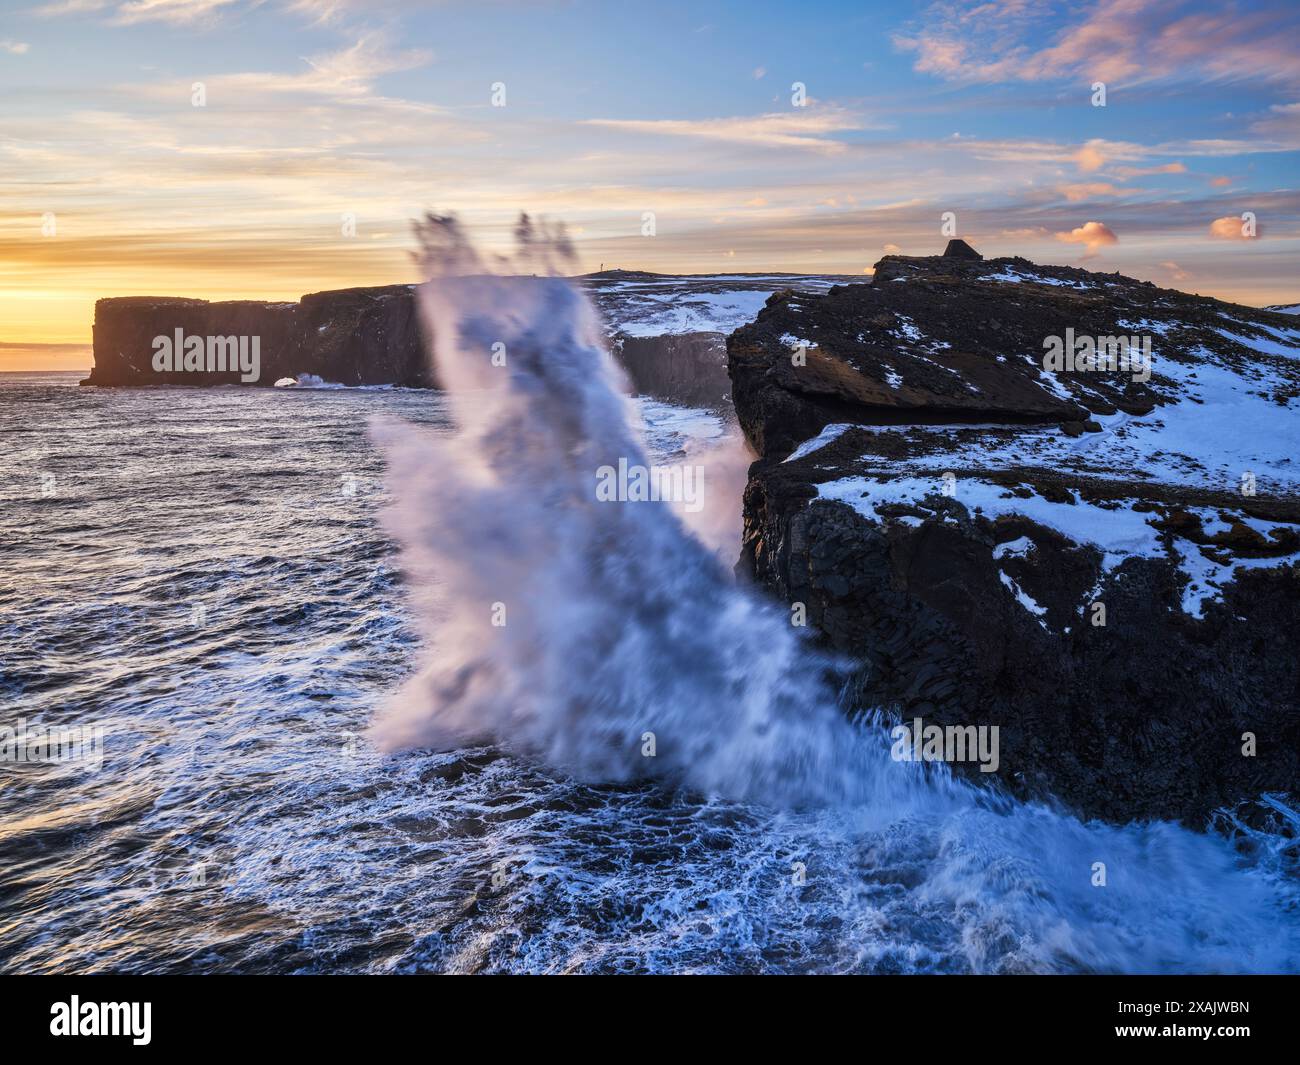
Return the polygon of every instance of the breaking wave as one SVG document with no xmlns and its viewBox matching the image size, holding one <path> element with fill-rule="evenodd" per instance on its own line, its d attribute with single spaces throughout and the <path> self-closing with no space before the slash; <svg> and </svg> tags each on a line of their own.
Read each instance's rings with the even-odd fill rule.
<svg viewBox="0 0 1300 1065">
<path fill-rule="evenodd" d="M 842 705 L 842 666 L 811 647 L 782 608 L 735 582 L 716 552 L 688 526 L 689 515 L 662 503 L 597 499 L 597 471 L 604 466 L 649 464 L 641 429 L 589 299 L 561 275 L 573 256 L 562 230 L 521 220 L 515 255 L 488 259 L 478 253 L 455 218 L 430 216 L 418 230 L 428 279 L 418 290 L 455 431 L 447 434 L 389 421 L 372 428 L 388 457 L 388 529 L 400 544 L 410 599 L 428 641 L 425 664 L 376 717 L 371 736 L 385 750 L 425 746 L 447 751 L 489 743 L 587 782 L 654 780 L 685 795 L 762 807 L 801 820 L 804 848 L 822 855 L 852 851 L 864 868 L 894 867 L 911 906 L 964 929 L 969 967 L 1119 971 L 1282 971 L 1296 967 L 1296 899 L 1277 851 L 1257 848 L 1244 857 L 1226 839 L 1163 823 L 1117 827 L 1085 822 L 1046 805 L 1022 803 L 935 771 L 893 761 L 880 719 Z"/>
</svg>

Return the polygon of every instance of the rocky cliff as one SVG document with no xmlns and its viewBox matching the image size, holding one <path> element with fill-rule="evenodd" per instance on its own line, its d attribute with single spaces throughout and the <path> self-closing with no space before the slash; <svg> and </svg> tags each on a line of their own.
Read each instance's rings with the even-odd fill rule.
<svg viewBox="0 0 1300 1065">
<path fill-rule="evenodd" d="M 843 278 L 781 274 L 675 276 L 613 270 L 585 276 L 582 282 L 602 314 L 607 327 L 611 352 L 624 368 L 634 392 L 681 404 L 719 408 L 730 406 L 730 381 L 727 368 L 726 334 L 753 319 L 774 291 L 824 292 Z"/>
<path fill-rule="evenodd" d="M 210 302 L 194 298 L 132 297 L 98 300 L 94 330 L 94 367 L 85 384 L 118 386 L 170 384 L 191 385 L 238 384 L 273 385 L 278 379 L 312 375 L 329 382 L 351 385 L 393 384 L 414 387 L 436 387 L 435 375 L 429 370 L 411 286 L 401 285 L 319 292 L 288 303 L 242 301 Z M 730 404 L 725 334 L 752 318 L 776 289 L 824 291 L 839 279 L 786 275 L 674 276 L 613 270 L 580 278 L 605 320 L 611 353 L 624 367 L 634 391 L 672 402 L 718 407 Z M 155 339 L 177 337 L 257 338 L 260 359 L 256 381 L 233 369 L 185 368 L 183 363 L 155 369 Z"/>
<path fill-rule="evenodd" d="M 161 297 L 130 297 L 98 300 L 93 333 L 94 366 L 85 384 L 119 386 L 157 384 L 204 385 L 241 383 L 271 385 L 278 379 L 306 374 L 346 385 L 391 384 L 429 388 L 433 383 L 410 286 L 399 285 L 379 288 L 360 288 L 308 294 L 295 304 L 242 301 L 209 302 L 205 300 Z M 242 380 L 238 370 L 154 369 L 155 338 L 172 338 L 179 330 L 182 337 L 257 338 L 260 357 L 256 381 Z"/>
<path fill-rule="evenodd" d="M 1000 782 L 1020 794 L 1057 796 L 1084 813 L 1114 819 L 1167 816 L 1197 821 L 1217 807 L 1300 785 L 1300 570 L 1300 332 L 1293 317 L 1169 291 L 1117 275 L 957 255 L 883 258 L 871 283 L 773 296 L 755 320 L 728 337 L 729 369 L 738 419 L 758 455 L 745 494 L 742 570 L 805 610 L 828 643 L 856 660 L 856 702 L 928 724 L 1000 727 Z"/>
</svg>

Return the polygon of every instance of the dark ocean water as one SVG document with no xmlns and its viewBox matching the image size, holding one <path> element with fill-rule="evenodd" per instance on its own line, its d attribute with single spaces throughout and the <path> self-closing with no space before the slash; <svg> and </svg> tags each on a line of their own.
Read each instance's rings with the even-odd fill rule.
<svg viewBox="0 0 1300 1065">
<path fill-rule="evenodd" d="M 583 783 L 492 748 L 379 754 L 363 734 L 378 706 L 412 671 L 420 644 L 394 549 L 376 519 L 386 499 L 382 456 L 367 438 L 367 418 L 379 413 L 447 431 L 443 397 L 435 393 L 376 389 L 83 389 L 74 375 L 1 375 L 0 723 L 103 727 L 102 760 L 0 766 L 0 970 L 10 972 L 345 972 L 442 971 L 901 972 L 1286 969 L 1298 964 L 1292 838 L 1243 830 L 1235 845 L 1173 827 L 1089 827 L 1038 806 L 925 811 L 789 810 L 683 794 L 662 786 Z M 689 436 L 717 434 L 718 418 L 643 403 L 654 455 L 673 456 Z M 1113 861 L 1113 892 L 1090 888 L 1087 867 L 1100 855 Z"/>
</svg>

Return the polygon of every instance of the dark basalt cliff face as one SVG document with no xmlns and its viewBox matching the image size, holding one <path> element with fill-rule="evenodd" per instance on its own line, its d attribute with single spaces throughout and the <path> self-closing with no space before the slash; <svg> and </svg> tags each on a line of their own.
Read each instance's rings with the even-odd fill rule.
<svg viewBox="0 0 1300 1065">
<path fill-rule="evenodd" d="M 195 299 L 160 297 L 129 297 L 98 300 L 94 328 L 94 367 L 85 385 L 155 385 L 274 384 L 277 379 L 307 374 L 345 385 L 392 384 L 413 387 L 435 387 L 411 289 L 406 284 L 376 288 L 360 288 L 308 294 L 295 304 L 242 301 L 211 302 Z M 256 382 L 241 382 L 239 371 L 156 371 L 153 365 L 155 336 L 172 337 L 179 328 L 185 336 L 258 337 L 261 369 Z"/>
<path fill-rule="evenodd" d="M 684 334 L 646 337 L 616 337 L 610 343 L 615 357 L 623 367 L 634 392 L 685 405 L 717 407 L 728 402 L 730 388 L 725 341 L 723 334 L 709 332 L 693 332 Z"/>
<path fill-rule="evenodd" d="M 844 279 L 832 276 L 776 274 L 702 275 L 669 275 L 614 270 L 585 275 L 580 282 L 600 312 L 606 327 L 610 351 L 624 369 L 633 392 L 677 404 L 729 409 L 731 385 L 727 367 L 726 334 L 751 319 L 775 290 L 823 291 Z"/>
<path fill-rule="evenodd" d="M 781 293 L 727 341 L 737 418 L 758 455 L 745 494 L 742 570 L 805 611 L 827 643 L 861 663 L 854 677 L 856 702 L 930 724 L 999 726 L 1001 784 L 1022 795 L 1054 795 L 1085 814 L 1115 820 L 1166 816 L 1199 822 L 1215 808 L 1300 786 L 1300 490 L 1300 333 L 1295 318 L 1166 290 L 1122 277 L 1006 259 L 890 257 L 879 262 L 872 284 L 836 287 L 824 295 Z M 1150 371 L 1044 369 L 1045 340 L 1136 335 L 1151 341 Z"/>
<path fill-rule="evenodd" d="M 110 386 L 250 384 L 268 386 L 280 379 L 311 375 L 335 384 L 437 387 L 436 374 L 431 370 L 412 287 L 400 285 L 319 292 L 305 296 L 295 303 L 243 301 L 210 302 L 198 299 L 163 297 L 129 297 L 98 300 L 94 328 L 94 368 L 83 384 Z M 730 385 L 723 332 L 698 330 L 651 335 L 610 335 L 610 347 L 636 392 L 676 403 L 720 407 L 728 405 Z M 183 337 L 258 337 L 260 364 L 256 381 L 242 380 L 239 370 L 155 370 L 155 337 L 173 338 L 179 329 Z M 592 296 L 607 320 L 615 326 L 638 309 L 621 290 L 591 282 Z M 705 282 L 649 275 L 661 301 L 675 294 L 678 285 L 685 300 Z"/>
</svg>

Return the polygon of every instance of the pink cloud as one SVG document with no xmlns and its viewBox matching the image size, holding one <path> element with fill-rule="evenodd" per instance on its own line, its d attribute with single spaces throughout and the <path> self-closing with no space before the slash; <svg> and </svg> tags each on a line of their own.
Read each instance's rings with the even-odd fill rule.
<svg viewBox="0 0 1300 1065">
<path fill-rule="evenodd" d="M 1166 164 L 1148 167 L 1123 167 L 1117 168 L 1112 171 L 1115 175 L 1126 180 L 1139 177 L 1167 174 L 1179 174 L 1187 172 L 1187 166 L 1180 161 Z"/>
<path fill-rule="evenodd" d="M 1000 235 L 1005 238 L 1021 240 L 1044 239 L 1049 235 L 1048 229 L 1042 226 L 1008 229 L 1003 229 Z"/>
<path fill-rule="evenodd" d="M 1105 182 L 1084 183 L 1070 184 L 1059 186 L 1059 190 L 1068 202 L 1080 202 L 1105 196 L 1118 196 L 1123 194 L 1123 190 L 1113 184 Z"/>
<path fill-rule="evenodd" d="M 895 48 L 917 53 L 913 69 L 949 80 L 982 82 L 1078 79 L 1086 85 L 1096 79 L 1111 85 L 1183 77 L 1194 71 L 1197 80 L 1300 82 L 1300 52 L 1293 45 L 1300 23 L 1294 4 L 1282 3 L 1248 11 L 1235 4 L 1224 4 L 1214 11 L 1196 10 L 1188 0 L 1107 0 L 1080 11 L 1076 21 L 1060 30 L 1048 47 L 1034 47 L 1032 37 L 1041 32 L 1051 12 L 1049 5 L 988 0 L 965 3 L 947 1 L 933 4 L 925 13 L 926 23 L 914 32 L 894 36 Z"/>
<path fill-rule="evenodd" d="M 1090 221 L 1068 232 L 1057 232 L 1054 237 L 1061 242 L 1082 244 L 1086 247 L 1085 258 L 1092 258 L 1101 247 L 1118 243 L 1118 238 L 1108 226 L 1099 221 Z"/>
<path fill-rule="evenodd" d="M 1259 238 L 1259 229 L 1252 217 L 1249 221 L 1239 216 L 1230 215 L 1216 219 L 1210 224 L 1209 231 L 1211 237 L 1224 240 L 1253 240 Z"/>
<path fill-rule="evenodd" d="M 1105 164 L 1106 158 L 1101 149 L 1101 145 L 1105 142 L 1094 140 L 1089 142 L 1074 153 L 1073 157 L 1079 169 L 1084 172 L 1093 172 L 1099 169 Z"/>
</svg>

